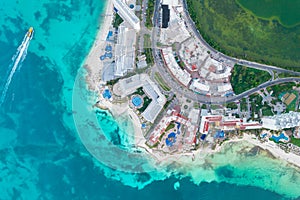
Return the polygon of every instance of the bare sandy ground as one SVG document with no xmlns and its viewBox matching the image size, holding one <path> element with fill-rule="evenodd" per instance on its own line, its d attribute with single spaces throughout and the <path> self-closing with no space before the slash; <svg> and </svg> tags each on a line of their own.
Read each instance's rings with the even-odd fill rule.
<svg viewBox="0 0 300 200">
<path fill-rule="evenodd" d="M 88 72 L 88 76 L 86 77 L 88 84 L 89 89 L 94 90 L 98 90 L 98 87 L 101 82 L 100 78 L 101 76 L 101 72 L 103 68 L 103 64 L 100 60 L 99 57 L 105 53 L 106 38 L 113 21 L 113 5 L 112 0 L 108 0 L 107 2 L 105 16 L 102 22 L 100 29 L 97 34 L 96 39 L 85 62 L 85 68 L 86 68 Z"/>
</svg>

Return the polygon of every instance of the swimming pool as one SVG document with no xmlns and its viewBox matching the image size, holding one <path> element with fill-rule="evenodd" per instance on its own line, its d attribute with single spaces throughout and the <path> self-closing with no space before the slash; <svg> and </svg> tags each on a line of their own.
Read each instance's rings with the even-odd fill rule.
<svg viewBox="0 0 300 200">
<path fill-rule="evenodd" d="M 225 135 L 224 131 L 217 131 L 215 135 L 214 134 L 214 138 L 224 138 L 225 136 Z"/>
<path fill-rule="evenodd" d="M 136 107 L 140 107 L 142 105 L 143 101 L 141 97 L 137 95 L 133 97 L 132 98 L 132 104 Z"/>
<path fill-rule="evenodd" d="M 279 140 L 281 139 L 285 139 L 283 140 L 288 141 L 288 137 L 286 137 L 284 133 L 282 133 L 278 136 L 272 135 L 272 137 L 271 138 L 277 142 L 281 141 Z"/>
<path fill-rule="evenodd" d="M 260 135 L 262 136 L 260 137 L 265 138 L 267 135 L 267 133 L 264 133 Z"/>
<path fill-rule="evenodd" d="M 112 51 L 112 46 L 108 45 L 105 47 L 105 51 L 109 51 L 108 52 Z"/>
<path fill-rule="evenodd" d="M 173 145 L 176 141 L 176 134 L 173 132 L 171 132 L 166 139 L 166 145 L 170 147 L 173 146 Z"/>
<path fill-rule="evenodd" d="M 110 99 L 111 97 L 112 96 L 110 91 L 108 90 L 110 89 L 105 89 L 102 95 L 103 95 L 104 98 Z"/>
</svg>

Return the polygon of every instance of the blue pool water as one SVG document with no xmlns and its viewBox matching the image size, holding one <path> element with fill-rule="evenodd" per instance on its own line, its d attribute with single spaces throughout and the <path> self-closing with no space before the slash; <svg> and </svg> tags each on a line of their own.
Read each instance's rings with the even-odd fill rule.
<svg viewBox="0 0 300 200">
<path fill-rule="evenodd" d="M 188 172 L 184 175 L 171 165 L 152 173 L 127 173 L 110 168 L 95 159 L 83 145 L 73 118 L 81 112 L 79 108 L 92 114 L 94 101 L 87 101 L 79 105 L 78 109 L 73 108 L 73 102 L 74 82 L 92 45 L 102 20 L 105 1 L 77 0 L 68 1 L 54 0 L 30 0 L 24 1 L 16 0 L 2 1 L 0 3 L 0 81 L 1 93 L 5 83 L 11 60 L 30 25 L 35 28 L 35 33 L 22 66 L 16 73 L 11 83 L 4 102 L 0 108 L 0 199 L 6 200 L 15 199 L 33 200 L 42 199 L 92 199 L 110 200 L 121 199 L 146 199 L 150 196 L 158 200 L 190 200 L 193 193 L 194 199 L 205 200 L 215 199 L 248 200 L 256 199 L 281 200 L 288 196 L 299 197 L 299 172 L 286 164 L 282 165 L 279 161 L 260 155 L 255 156 L 239 153 L 231 154 L 237 150 L 228 149 L 213 158 L 209 158 L 206 166 L 198 165 L 191 174 L 198 174 L 199 180 L 194 183 L 188 174 L 192 168 L 181 169 Z M 127 125 L 128 121 L 118 121 L 105 111 L 98 111 L 97 116 L 100 124 L 97 130 L 101 129 L 105 134 L 101 134 L 92 142 L 99 142 L 107 134 L 114 143 L 122 143 L 125 133 L 133 133 L 132 129 L 125 132 L 122 127 Z M 180 179 L 180 187 L 176 192 L 172 186 Z M 81 84 L 81 88 L 89 94 L 88 99 L 92 96 L 85 89 L 87 85 Z M 229 161 L 224 164 L 220 161 L 226 160 L 226 156 L 230 156 Z M 243 156 L 229 163 L 228 162 L 239 155 Z M 210 167 L 213 163 L 222 163 L 217 166 Z M 83 121 L 86 126 L 90 125 L 90 121 Z M 98 146 L 99 151 L 107 146 Z M 284 196 L 277 194 L 278 190 Z M 112 160 L 120 157 L 111 157 Z M 250 164 L 255 164 L 251 169 Z"/>
<path fill-rule="evenodd" d="M 284 140 L 288 141 L 288 137 L 287 137 L 282 133 L 278 136 L 272 135 L 272 137 L 271 138 L 275 140 L 277 142 L 281 141 L 280 140 L 280 139 L 284 139 Z"/>
<path fill-rule="evenodd" d="M 177 134 L 180 134 L 180 130 L 181 124 L 179 122 L 175 122 L 176 125 L 177 123 Z"/>
<path fill-rule="evenodd" d="M 103 95 L 104 98 L 109 99 L 110 99 L 112 95 L 111 94 L 111 93 L 109 89 L 105 89 L 102 95 Z"/>
<path fill-rule="evenodd" d="M 206 134 L 202 134 L 200 138 L 202 140 L 204 140 L 205 139 L 207 135 Z"/>
<path fill-rule="evenodd" d="M 225 135 L 224 131 L 217 131 L 215 135 L 214 134 L 214 138 L 224 138 L 225 136 Z"/>
<path fill-rule="evenodd" d="M 107 45 L 105 49 L 105 51 L 112 51 L 112 47 L 113 46 Z"/>
<path fill-rule="evenodd" d="M 264 133 L 260 135 L 262 136 L 260 137 L 265 138 L 267 135 L 267 133 Z"/>
<path fill-rule="evenodd" d="M 135 7 L 133 6 L 135 5 L 131 4 L 128 6 L 132 9 Z"/>
<path fill-rule="evenodd" d="M 174 146 L 173 145 L 176 141 L 176 134 L 173 132 L 171 132 L 166 139 L 166 145 L 172 147 L 170 146 Z"/>
<path fill-rule="evenodd" d="M 134 96 L 132 99 L 132 102 L 135 107 L 140 107 L 142 104 L 142 98 L 138 96 Z"/>
</svg>

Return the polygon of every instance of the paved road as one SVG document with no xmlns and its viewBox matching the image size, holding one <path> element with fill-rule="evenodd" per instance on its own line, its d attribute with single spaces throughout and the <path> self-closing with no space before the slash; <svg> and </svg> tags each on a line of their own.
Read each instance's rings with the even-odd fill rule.
<svg viewBox="0 0 300 200">
<path fill-rule="evenodd" d="M 184 96 L 187 98 L 200 103 L 211 104 L 223 104 L 226 102 L 231 102 L 239 100 L 269 86 L 275 85 L 280 83 L 300 81 L 300 78 L 285 78 L 273 80 L 264 83 L 241 94 L 233 96 L 225 97 L 211 97 L 203 95 L 197 94 L 180 85 L 172 76 L 163 62 L 160 56 L 160 50 L 156 46 L 157 40 L 157 36 L 159 32 L 159 14 L 160 0 L 156 0 L 155 9 L 153 17 L 153 21 L 154 27 L 152 33 L 152 51 L 156 66 L 156 70 L 160 73 L 162 77 L 165 81 L 172 89 L 175 94 Z M 274 66 L 270 66 L 248 61 L 244 60 L 237 59 L 223 54 L 217 51 L 207 44 L 198 31 L 195 26 L 189 15 L 187 10 L 186 1 L 182 0 L 184 5 L 185 14 L 184 18 L 188 21 L 189 26 L 197 37 L 202 43 L 205 46 L 212 52 L 219 55 L 223 60 L 227 60 L 243 65 L 269 71 L 270 70 L 274 70 L 279 72 L 283 72 L 290 73 L 296 75 L 300 75 L 300 72 L 296 72 L 289 70 L 279 68 Z"/>
<path fill-rule="evenodd" d="M 189 24 L 189 28 L 191 28 L 195 35 L 202 43 L 205 46 L 209 49 L 209 51 L 219 55 L 221 58 L 229 60 L 238 64 L 243 65 L 248 67 L 252 67 L 265 70 L 274 70 L 279 72 L 288 73 L 300 76 L 300 72 L 296 72 L 291 70 L 284 69 L 274 66 L 267 65 L 249 61 L 241 59 L 234 58 L 221 53 L 222 52 L 219 52 L 210 46 L 203 38 L 197 29 L 194 22 L 191 18 L 188 12 L 186 1 L 187 0 L 182 0 L 183 5 L 184 9 L 184 14 L 185 12 L 184 18 L 188 21 L 185 21 Z"/>
</svg>

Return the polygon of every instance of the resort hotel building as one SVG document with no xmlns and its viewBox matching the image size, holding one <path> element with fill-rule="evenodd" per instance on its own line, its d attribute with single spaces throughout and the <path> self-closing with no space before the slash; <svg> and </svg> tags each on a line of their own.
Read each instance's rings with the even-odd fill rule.
<svg viewBox="0 0 300 200">
<path fill-rule="evenodd" d="M 300 126 L 300 113 L 298 112 L 288 112 L 290 113 L 286 113 L 278 115 L 267 117 L 263 117 L 262 120 L 262 124 L 263 128 L 274 130 L 279 130 L 288 128 L 292 128 L 298 126 Z"/>
<path fill-rule="evenodd" d="M 115 11 L 121 16 L 123 20 L 129 23 L 136 31 L 137 33 L 140 29 L 140 21 L 139 19 L 129 7 L 124 1 L 120 0 L 113 0 L 114 8 Z"/>
</svg>

